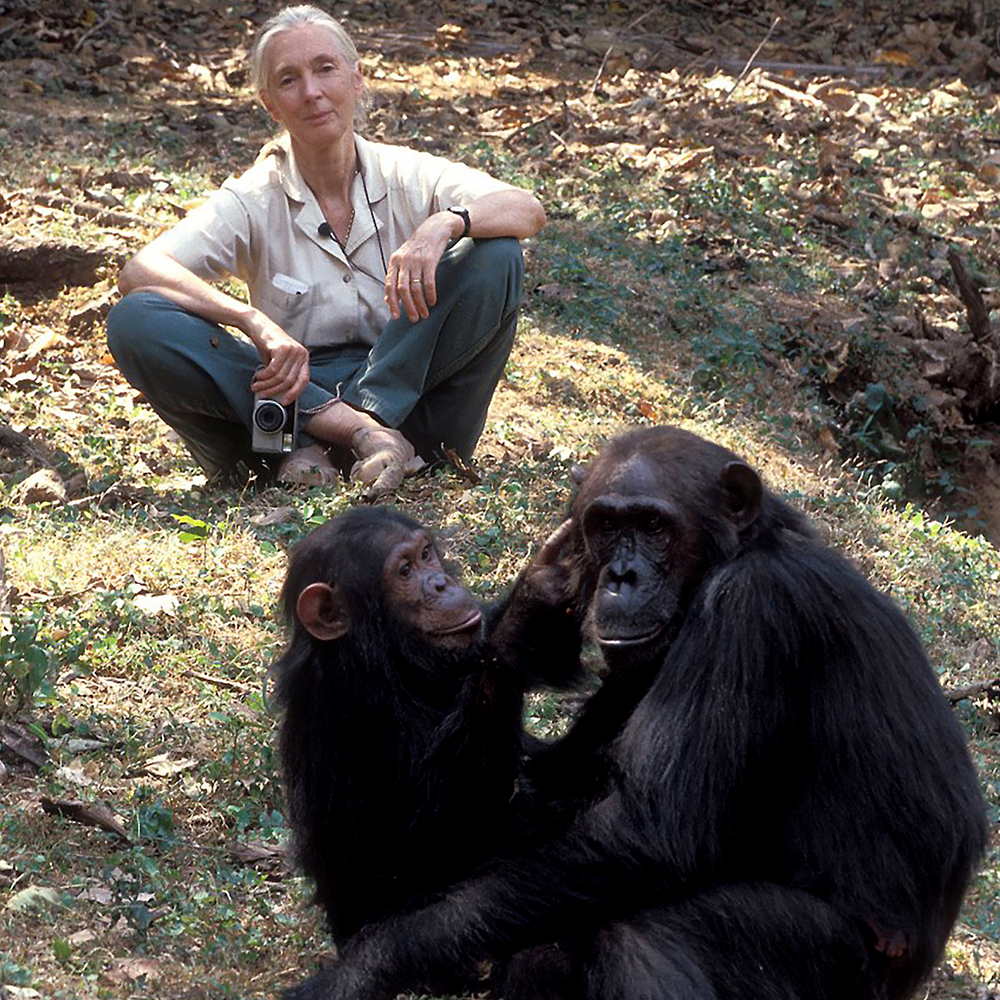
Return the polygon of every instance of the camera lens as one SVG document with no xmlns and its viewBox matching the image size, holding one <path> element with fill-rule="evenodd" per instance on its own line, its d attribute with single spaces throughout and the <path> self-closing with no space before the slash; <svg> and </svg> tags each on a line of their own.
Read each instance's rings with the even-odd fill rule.
<svg viewBox="0 0 1000 1000">
<path fill-rule="evenodd" d="M 256 425 L 264 433 L 275 433 L 284 427 L 286 416 L 284 406 L 272 400 L 260 400 L 254 409 L 253 418 Z"/>
</svg>

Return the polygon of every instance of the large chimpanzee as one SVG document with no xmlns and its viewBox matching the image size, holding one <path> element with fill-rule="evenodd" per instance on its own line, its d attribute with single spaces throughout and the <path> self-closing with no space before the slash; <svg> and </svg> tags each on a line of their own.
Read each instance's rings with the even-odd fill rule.
<svg viewBox="0 0 1000 1000">
<path fill-rule="evenodd" d="M 553 630 L 548 604 L 533 582 L 543 583 L 560 545 L 558 533 L 541 551 L 506 602 L 483 615 L 473 598 L 445 571 L 430 533 L 405 515 L 382 508 L 351 510 L 310 533 L 293 551 L 281 599 L 292 638 L 287 650 L 272 668 L 283 713 L 279 737 L 290 822 L 300 865 L 316 882 L 317 897 L 338 940 L 445 887 L 494 854 L 511 830 L 510 806 L 518 760 L 523 692 L 533 681 L 568 682 L 578 666 L 579 650 L 572 622 Z"/>
<path fill-rule="evenodd" d="M 429 905 L 368 928 L 342 946 L 339 961 L 288 994 L 295 1000 L 375 1000 L 415 986 L 437 988 L 446 972 L 486 958 L 513 958 L 499 996 L 561 996 L 601 1000 L 896 1000 L 910 996 L 940 955 L 987 838 L 982 799 L 960 727 L 945 702 L 921 646 L 898 609 L 812 534 L 803 518 L 765 489 L 754 471 L 730 452 L 680 429 L 654 428 L 629 433 L 611 442 L 588 471 L 571 508 L 572 529 L 564 548 L 578 604 L 609 668 L 607 679 L 564 740 L 537 761 L 536 779 L 545 795 L 569 797 L 569 820 L 494 861 Z"/>
</svg>

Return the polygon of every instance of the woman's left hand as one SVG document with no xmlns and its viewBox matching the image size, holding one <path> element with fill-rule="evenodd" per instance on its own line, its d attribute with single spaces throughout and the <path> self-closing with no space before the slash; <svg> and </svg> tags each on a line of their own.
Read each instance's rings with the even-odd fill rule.
<svg viewBox="0 0 1000 1000">
<path fill-rule="evenodd" d="M 403 312 L 412 323 L 428 317 L 430 308 L 437 304 L 436 273 L 438 264 L 450 240 L 462 233 L 463 225 L 461 217 L 449 212 L 439 212 L 427 218 L 402 245 L 391 255 L 385 281 L 385 297 L 392 319 L 398 319 Z"/>
</svg>

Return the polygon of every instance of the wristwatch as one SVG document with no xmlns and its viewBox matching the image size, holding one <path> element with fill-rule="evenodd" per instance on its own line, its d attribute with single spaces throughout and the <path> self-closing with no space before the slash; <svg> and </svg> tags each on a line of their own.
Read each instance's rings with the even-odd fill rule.
<svg viewBox="0 0 1000 1000">
<path fill-rule="evenodd" d="M 469 213 L 467 209 L 461 206 L 451 206 L 446 210 L 463 218 L 464 226 L 463 231 L 459 239 L 468 237 L 470 233 L 471 223 Z"/>
</svg>

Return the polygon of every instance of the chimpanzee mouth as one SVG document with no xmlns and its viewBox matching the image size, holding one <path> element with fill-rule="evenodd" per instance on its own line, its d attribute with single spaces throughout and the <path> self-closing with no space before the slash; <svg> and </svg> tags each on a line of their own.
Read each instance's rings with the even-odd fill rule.
<svg viewBox="0 0 1000 1000">
<path fill-rule="evenodd" d="M 480 611 L 474 610 L 467 619 L 457 625 L 444 629 L 434 630 L 433 635 L 441 637 L 465 632 L 478 627 L 482 619 L 482 615 Z"/>
<path fill-rule="evenodd" d="M 608 648 L 621 649 L 640 647 L 653 641 L 661 635 L 666 627 L 665 623 L 657 623 L 652 629 L 644 633 L 632 634 L 624 634 L 596 633 L 595 638 L 599 646 Z"/>
</svg>

